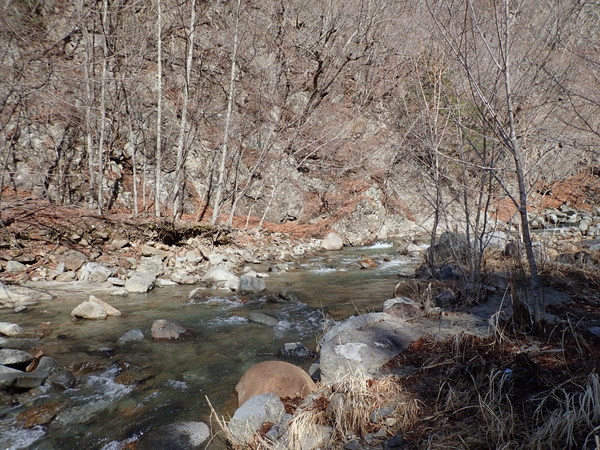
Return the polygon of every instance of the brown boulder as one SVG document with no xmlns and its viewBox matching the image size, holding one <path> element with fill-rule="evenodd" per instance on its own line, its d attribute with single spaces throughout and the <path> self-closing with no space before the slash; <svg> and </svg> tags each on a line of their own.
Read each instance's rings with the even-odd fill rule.
<svg viewBox="0 0 600 450">
<path fill-rule="evenodd" d="M 300 368 L 289 363 L 280 361 L 264 361 L 254 365 L 247 370 L 238 383 L 235 388 L 238 394 L 238 406 L 240 406 L 249 399 L 254 396 L 264 393 L 273 393 L 282 398 L 289 397 L 303 397 L 317 389 L 314 382 L 306 372 Z"/>
</svg>

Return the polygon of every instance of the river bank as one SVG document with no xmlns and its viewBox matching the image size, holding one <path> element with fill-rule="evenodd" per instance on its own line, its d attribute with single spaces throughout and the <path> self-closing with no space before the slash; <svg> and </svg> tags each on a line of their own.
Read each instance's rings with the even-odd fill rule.
<svg viewBox="0 0 600 450">
<path fill-rule="evenodd" d="M 373 317 L 415 332 L 403 346 L 381 354 L 395 380 L 414 391 L 408 404 L 431 403 L 426 395 L 445 386 L 444 374 L 433 369 L 465 364 L 486 345 L 494 351 L 486 370 L 513 370 L 517 353 L 525 353 L 541 367 L 553 352 L 564 353 L 556 339 L 534 341 L 510 327 L 511 302 L 506 298 L 509 279 L 502 257 L 489 260 L 495 292 L 486 303 L 467 305 L 455 296 L 449 303 L 446 291 L 459 292 L 446 282 L 412 280 L 425 255 L 425 241 L 413 238 L 339 250 L 322 249 L 325 235 L 296 237 L 281 233 L 187 227 L 178 236 L 150 226 L 102 228 L 91 220 L 73 242 L 45 241 L 33 232 L 13 232 L 16 241 L 3 248 L 4 266 L 20 257 L 22 265 L 3 271 L 2 320 L 8 322 L 2 347 L 23 358 L 9 367 L 24 373 L 14 377 L 2 395 L 4 445 L 20 448 L 62 448 L 83 443 L 93 448 L 150 448 L 170 443 L 212 437 L 208 448 L 224 447 L 223 436 L 206 403 L 207 396 L 220 415 L 233 415 L 236 409 L 233 387 L 251 363 L 284 358 L 309 371 L 318 354 L 327 371 L 348 364 L 323 355 L 340 353 L 325 332 L 339 325 L 352 331 L 352 316 Z M 597 262 L 597 242 L 567 228 L 535 237 L 546 278 L 549 317 L 563 336 L 570 326 L 578 333 L 568 347 L 570 365 L 576 361 L 583 368 L 596 364 L 592 352 L 584 365 L 572 352 L 583 342 L 594 342 L 593 330 L 600 325 L 594 288 L 593 270 Z M 392 442 L 412 442 L 417 447 L 431 437 L 430 408 L 410 409 L 411 420 L 400 421 L 393 417 L 397 410 L 373 422 L 368 414 L 355 438 L 327 432 L 325 438 L 353 442 L 361 448 L 382 448 Z M 90 294 L 117 308 L 122 315 L 101 320 L 72 320 L 72 311 L 89 300 Z M 390 319 L 393 309 L 406 313 L 405 306 L 387 302 L 395 295 L 416 299 L 418 314 Z M 153 288 L 143 292 L 127 291 L 127 283 L 139 272 L 151 275 Z M 175 324 L 161 327 L 169 333 L 179 330 L 178 339 L 163 340 L 153 333 L 157 320 Z M 343 349 L 373 348 L 373 340 L 358 341 L 354 331 Z M 442 361 L 440 351 L 456 341 L 462 357 Z M 427 372 L 440 386 L 418 384 L 414 377 Z M 336 393 L 330 380 L 321 384 L 323 400 Z M 427 296 L 435 302 L 433 315 L 421 310 Z M 348 419 L 327 415 L 327 420 L 342 422 Z M 565 365 L 555 378 L 564 381 Z M 206 276 L 217 268 L 220 278 Z M 58 234 L 65 236 L 73 230 L 67 227 Z M 339 239 L 331 238 L 334 248 L 339 249 Z M 349 352 L 350 361 L 356 361 L 357 353 Z M 31 263 L 23 255 L 37 255 Z M 170 245 L 155 239 L 173 239 Z M 281 352 L 287 348 L 297 349 L 296 353 Z M 21 388 L 11 384 L 20 377 Z M 369 390 L 360 395 L 370 398 Z"/>
</svg>

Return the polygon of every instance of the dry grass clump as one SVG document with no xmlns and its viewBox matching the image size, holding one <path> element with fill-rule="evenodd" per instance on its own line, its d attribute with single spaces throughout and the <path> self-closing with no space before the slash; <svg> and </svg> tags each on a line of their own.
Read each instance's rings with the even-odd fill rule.
<svg viewBox="0 0 600 450">
<path fill-rule="evenodd" d="M 399 364 L 411 364 L 420 368 L 417 373 L 406 380 L 407 387 L 420 395 L 426 408 L 410 431 L 410 438 L 417 448 L 439 449 L 454 448 L 560 449 L 577 448 L 597 449 L 600 442 L 600 379 L 597 372 L 600 353 L 577 341 L 577 336 L 566 337 L 568 329 L 556 334 L 560 339 L 543 342 L 508 340 L 481 339 L 466 336 L 441 342 L 420 340 L 394 363 Z"/>
<path fill-rule="evenodd" d="M 248 448 L 260 450 L 303 450 L 309 448 L 319 448 L 331 446 L 337 448 L 347 441 L 376 431 L 383 427 L 392 435 L 399 429 L 410 428 L 414 423 L 420 409 L 418 400 L 408 397 L 397 378 L 391 376 L 378 379 L 374 379 L 364 374 L 356 373 L 335 384 L 323 386 L 294 409 L 292 418 L 285 426 L 286 434 L 276 441 L 271 441 L 264 437 L 270 426 L 256 432 L 252 443 L 242 446 L 235 438 L 229 428 L 227 420 L 217 417 L 217 422 L 223 431 L 225 438 L 234 449 Z M 287 409 L 291 408 L 289 399 L 285 399 Z M 373 423 L 373 415 L 382 415 Z M 383 422 L 388 419 L 387 425 Z"/>
</svg>

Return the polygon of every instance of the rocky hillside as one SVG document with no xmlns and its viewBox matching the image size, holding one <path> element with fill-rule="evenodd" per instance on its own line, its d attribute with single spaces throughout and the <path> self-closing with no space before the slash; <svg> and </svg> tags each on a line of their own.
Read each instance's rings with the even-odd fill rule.
<svg viewBox="0 0 600 450">
<path fill-rule="evenodd" d="M 438 11 L 426 2 L 351 1 L 283 2 L 190 2 L 128 0 L 79 2 L 8 0 L 0 8 L 0 125 L 2 152 L 0 179 L 2 216 L 20 198 L 43 198 L 55 205 L 81 205 L 98 211 L 230 223 L 240 226 L 264 226 L 264 221 L 323 232 L 331 229 L 342 232 L 348 244 L 355 244 L 427 228 L 437 221 L 448 227 L 463 220 L 465 208 L 483 208 L 478 192 L 484 192 L 497 211 L 515 191 L 514 169 L 502 135 L 502 127 L 514 118 L 531 193 L 598 161 L 598 14 L 592 2 L 568 2 L 547 12 L 530 5 L 515 12 L 510 43 L 489 39 L 485 47 L 491 52 L 509 43 L 516 77 L 510 91 L 513 108 L 507 111 L 497 68 L 490 66 L 478 40 L 463 51 L 454 46 L 453 36 L 462 35 L 456 21 L 462 10 L 460 3 Z M 494 3 L 474 12 L 466 25 L 493 32 Z M 493 103 L 494 114 L 482 107 Z"/>
</svg>

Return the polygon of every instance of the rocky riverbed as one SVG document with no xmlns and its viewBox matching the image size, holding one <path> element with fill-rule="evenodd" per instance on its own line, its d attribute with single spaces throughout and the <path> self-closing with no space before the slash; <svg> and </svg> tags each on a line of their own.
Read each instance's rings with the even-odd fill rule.
<svg viewBox="0 0 600 450">
<path fill-rule="evenodd" d="M 490 332 L 490 318 L 511 315 L 510 303 L 503 300 L 509 281 L 506 273 L 498 272 L 487 287 L 494 301 L 462 311 L 456 309 L 462 301 L 451 283 L 460 269 L 449 266 L 445 270 L 448 282 L 432 283 L 426 270 L 419 273 L 423 280 L 411 280 L 426 254 L 424 240 L 403 240 L 337 253 L 345 245 L 343 236 L 333 235 L 297 240 L 280 233 L 256 234 L 232 230 L 196 230 L 169 245 L 159 240 L 125 239 L 122 235 L 94 228 L 71 238 L 78 242 L 49 247 L 3 244 L 1 250 L 3 282 L 0 286 L 0 304 L 2 308 L 0 365 L 3 409 L 18 425 L 3 424 L 7 445 L 26 447 L 39 440 L 50 429 L 70 427 L 107 412 L 138 417 L 114 442 L 106 439 L 88 441 L 120 448 L 133 441 L 148 449 L 170 442 L 197 447 L 218 429 L 207 427 L 208 412 L 204 403 L 201 413 L 189 411 L 178 420 L 153 422 L 143 411 L 160 407 L 165 391 L 174 398 L 189 397 L 191 391 L 205 391 L 205 375 L 196 374 L 198 361 L 215 365 L 211 372 L 231 371 L 233 380 L 253 361 L 286 357 L 308 370 L 317 350 L 314 336 L 331 327 L 318 342 L 320 364 L 309 371 L 329 386 L 356 372 L 379 378 L 386 363 L 426 336 L 441 339 L 466 333 L 483 338 Z M 593 271 L 600 259 L 600 243 L 587 230 L 578 225 L 542 229 L 535 237 L 535 247 L 542 264 Z M 200 344 L 206 331 L 231 346 L 241 346 L 237 339 L 230 340 L 234 329 L 237 337 L 244 327 L 272 342 L 266 346 L 250 337 L 243 348 L 254 356 L 247 360 L 235 356 L 224 366 L 211 361 L 223 360 L 222 348 Z M 560 322 L 560 312 L 573 301 L 572 295 L 553 289 L 546 289 L 551 320 Z M 510 255 L 514 250 L 510 233 L 498 231 L 488 234 L 487 243 L 496 255 Z M 373 445 L 385 445 L 396 423 L 379 423 L 380 435 L 368 437 Z M 337 321 L 325 319 L 323 305 L 330 288 L 349 305 L 334 303 L 325 308 Z M 285 426 L 294 416 L 277 417 L 279 434 L 270 437 L 286 443 Z M 179 369 L 162 377 L 155 361 L 167 359 Z M 46 448 L 82 439 L 76 431 L 71 437 L 53 437 Z M 446 244 L 454 246 L 461 240 L 449 235 L 440 239 L 435 251 L 442 255 Z M 600 329 L 598 318 L 592 315 L 582 322 L 587 333 Z M 418 296 L 428 289 L 433 303 L 426 307 Z M 227 399 L 216 406 L 233 414 L 235 408 Z M 361 313 L 381 311 L 344 320 L 353 314 L 352 308 Z M 410 374 L 403 368 L 394 368 L 395 377 Z M 101 339 L 88 342 L 90 334 L 104 334 Z M 253 439 L 253 435 L 239 435 L 241 443 Z M 164 310 L 166 292 L 173 306 Z M 47 305 L 63 304 L 59 312 Z M 308 281 L 302 279 L 307 272 L 314 274 Z M 179 342 L 176 352 L 169 344 Z M 330 436 L 323 428 L 322 439 Z M 211 389 L 213 398 L 220 390 Z M 77 332 L 85 329 L 85 338 Z"/>
</svg>

